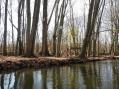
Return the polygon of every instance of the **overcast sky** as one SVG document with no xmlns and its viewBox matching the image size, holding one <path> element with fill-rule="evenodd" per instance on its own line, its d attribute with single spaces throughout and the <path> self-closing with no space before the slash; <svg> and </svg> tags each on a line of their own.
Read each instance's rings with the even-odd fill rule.
<svg viewBox="0 0 119 89">
<path fill-rule="evenodd" d="M 86 2 L 85 1 L 85 0 L 75 0 L 71 0 L 73 5 L 74 12 L 74 16 L 79 17 L 79 16 L 82 17 L 84 13 L 83 10 L 84 12 L 84 4 L 86 6 L 86 4 L 84 3 L 89 3 L 88 2 L 88 0 L 86 0 L 86 1 Z M 13 22 L 17 28 L 17 18 L 18 20 L 17 16 L 18 4 L 18 0 L 12 0 L 12 4 L 13 14 Z M 3 3 L 5 3 L 5 0 L 2 0 L 2 21 L 0 28 L 2 29 L 3 32 L 4 30 L 4 4 Z M 56 0 L 49 0 L 48 5 L 48 15 L 50 15 L 53 5 L 55 1 Z M 42 4 L 41 7 L 40 14 L 39 25 L 40 29 L 42 25 L 41 21 L 42 15 Z M 9 20 L 10 16 L 8 14 L 8 32 L 11 31 L 12 27 L 11 29 L 11 24 Z M 31 13 L 33 13 L 34 5 L 34 0 L 31 0 Z M 50 25 L 50 29 L 49 27 L 50 31 L 53 26 L 54 25 L 52 25 L 54 20 L 52 18 L 52 21 Z M 9 12 L 10 10 L 10 1 L 9 3 Z M 88 9 L 86 9 L 86 12 L 88 12 Z M 14 30 L 16 34 L 16 30 L 14 28 Z M 41 32 L 42 31 L 38 32 L 41 33 Z M 40 35 L 41 37 L 41 34 Z"/>
</svg>

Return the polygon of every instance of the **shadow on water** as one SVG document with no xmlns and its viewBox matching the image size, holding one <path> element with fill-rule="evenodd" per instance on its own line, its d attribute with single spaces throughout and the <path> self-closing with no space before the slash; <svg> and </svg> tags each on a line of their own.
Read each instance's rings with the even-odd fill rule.
<svg viewBox="0 0 119 89">
<path fill-rule="evenodd" d="M 1 73 L 0 76 L 0 89 L 119 89 L 119 60 L 113 60 L 111 61 L 102 61 L 93 63 L 81 64 L 74 65 L 61 67 L 56 67 L 45 69 L 34 70 L 18 71 L 6 74 L 7 73 Z"/>
</svg>

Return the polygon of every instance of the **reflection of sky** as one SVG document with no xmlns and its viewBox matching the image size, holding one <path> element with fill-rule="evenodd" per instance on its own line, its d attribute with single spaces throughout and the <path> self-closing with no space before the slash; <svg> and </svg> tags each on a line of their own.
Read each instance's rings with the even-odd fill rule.
<svg viewBox="0 0 119 89">
<path fill-rule="evenodd" d="M 41 71 L 36 71 L 33 73 L 34 83 L 34 87 L 33 85 L 34 89 L 42 89 L 42 82 L 41 75 Z"/>
<path fill-rule="evenodd" d="M 56 67 L 50 68 L 45 71 L 47 71 L 47 75 L 42 75 L 45 74 L 40 72 L 42 72 L 41 70 L 33 71 L 33 73 L 29 70 L 30 72 L 27 71 L 28 74 L 32 73 L 33 75 L 33 85 L 33 89 L 42 89 L 46 84 L 47 89 L 53 89 L 53 83 L 54 85 L 56 89 L 72 89 L 73 86 L 73 89 L 92 89 L 114 89 L 115 85 L 117 87 L 116 89 L 119 89 L 118 82 L 119 80 L 117 79 L 119 76 L 119 71 L 115 70 L 117 67 L 118 69 L 119 61 L 111 62 L 113 61 L 102 61 L 104 62 L 89 63 L 85 64 L 71 65 L 72 66 Z M 15 79 L 15 75 L 14 73 L 4 74 L 4 89 L 13 89 L 14 87 Z M 25 86 L 32 86 L 32 85 L 24 85 L 24 81 L 27 82 L 31 82 L 32 78 L 30 81 L 28 78 L 24 78 L 24 76 L 26 72 L 24 71 L 22 72 L 16 72 L 17 74 L 20 73 L 19 76 L 20 74 L 19 78 L 18 75 L 16 79 L 17 83 L 17 87 L 18 89 L 22 89 Z M 46 81 L 42 80 L 44 79 L 48 79 Z M 24 79 L 28 79 L 29 80 L 24 80 Z M 55 83 L 54 82 L 53 78 L 54 80 L 55 78 Z M 0 84 L 0 89 L 1 89 L 1 85 Z M 47 78 L 42 78 L 45 77 Z M 1 74 L 0 76 L 1 78 Z M 26 75 L 25 77 L 27 77 Z M 44 86 L 43 84 L 44 82 Z"/>
<path fill-rule="evenodd" d="M 53 81 L 52 83 L 53 79 L 53 72 L 52 71 L 54 70 L 50 69 L 46 72 L 48 73 L 47 76 L 47 89 L 53 89 Z"/>
<path fill-rule="evenodd" d="M 100 68 L 101 72 L 101 74 L 100 74 L 102 86 L 101 85 L 102 89 L 113 89 L 113 84 L 112 86 L 113 82 L 113 75 L 112 64 L 111 66 L 110 62 L 108 62 L 104 64 L 102 63 L 100 66 L 101 70 Z"/>
<path fill-rule="evenodd" d="M 4 89 L 13 89 L 14 84 L 15 80 L 15 78 L 14 73 L 10 73 L 12 74 L 6 74 L 4 77 Z"/>
</svg>

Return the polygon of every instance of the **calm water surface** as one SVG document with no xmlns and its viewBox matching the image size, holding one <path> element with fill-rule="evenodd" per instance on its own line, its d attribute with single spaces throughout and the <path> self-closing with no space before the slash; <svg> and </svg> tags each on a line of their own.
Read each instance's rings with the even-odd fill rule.
<svg viewBox="0 0 119 89">
<path fill-rule="evenodd" d="M 111 61 L 102 61 L 93 63 L 81 64 L 74 65 L 61 67 L 55 67 L 46 69 L 32 70 L 18 71 L 10 73 L 1 73 L 0 76 L 0 89 L 119 89 L 119 60 L 115 60 Z"/>
</svg>

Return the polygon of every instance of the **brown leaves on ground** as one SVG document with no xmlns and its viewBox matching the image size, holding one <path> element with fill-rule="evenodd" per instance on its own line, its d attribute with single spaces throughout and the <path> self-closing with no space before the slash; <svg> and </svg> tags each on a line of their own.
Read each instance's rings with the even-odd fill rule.
<svg viewBox="0 0 119 89">
<path fill-rule="evenodd" d="M 77 57 L 68 58 L 56 57 L 42 57 L 30 58 L 18 56 L 0 56 L 0 70 L 11 70 L 11 69 L 13 70 L 25 68 L 40 68 L 45 67 L 56 66 L 67 65 L 77 63 L 81 63 L 85 61 L 81 61 L 79 57 L 75 58 Z M 89 57 L 85 62 L 99 61 L 113 59 L 119 59 L 119 56 L 113 56 L 115 57 L 111 56 L 103 56 L 99 57 Z"/>
</svg>

